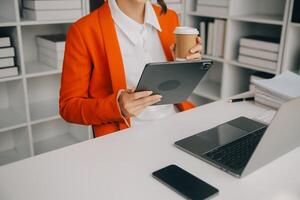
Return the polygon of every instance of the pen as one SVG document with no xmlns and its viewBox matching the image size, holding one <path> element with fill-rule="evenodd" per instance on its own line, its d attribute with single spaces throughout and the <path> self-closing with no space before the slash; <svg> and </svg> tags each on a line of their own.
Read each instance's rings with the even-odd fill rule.
<svg viewBox="0 0 300 200">
<path fill-rule="evenodd" d="M 254 101 L 255 100 L 254 97 L 247 97 L 245 98 L 238 98 L 229 100 L 229 103 L 232 103 L 246 101 Z"/>
</svg>

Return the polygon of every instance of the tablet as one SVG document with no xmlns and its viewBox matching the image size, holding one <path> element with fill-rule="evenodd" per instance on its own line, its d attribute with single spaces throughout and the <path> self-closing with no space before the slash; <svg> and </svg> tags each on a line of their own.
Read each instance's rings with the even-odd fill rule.
<svg viewBox="0 0 300 200">
<path fill-rule="evenodd" d="M 172 62 L 152 63 L 147 64 L 144 69 L 140 79 L 136 88 L 136 91 L 153 91 L 153 94 L 159 94 L 162 96 L 162 100 L 154 105 L 173 104 L 180 103 L 188 99 L 188 98 L 192 93 L 195 88 L 203 78 L 210 68 L 212 64 L 212 60 L 198 60 L 196 61 L 176 61 Z"/>
</svg>

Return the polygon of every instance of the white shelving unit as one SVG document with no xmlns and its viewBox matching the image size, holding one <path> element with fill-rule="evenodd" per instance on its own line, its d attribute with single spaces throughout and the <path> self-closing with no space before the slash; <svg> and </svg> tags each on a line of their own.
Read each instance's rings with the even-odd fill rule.
<svg viewBox="0 0 300 200">
<path fill-rule="evenodd" d="M 296 23 L 292 22 L 292 13 L 295 0 L 291 0 L 290 8 L 291 12 L 289 14 L 289 18 L 287 26 L 287 36 L 285 41 L 285 45 L 283 62 L 283 66 L 282 71 L 286 71 L 289 70 L 300 74 L 300 44 L 299 40 L 300 36 L 300 23 Z"/>
<path fill-rule="evenodd" d="M 52 68 L 40 62 L 38 58 L 37 49 L 35 38 L 38 35 L 60 33 L 66 33 L 70 24 L 76 20 L 46 21 L 34 21 L 21 18 L 21 0 L 0 0 L 0 35 L 9 35 L 16 50 L 16 64 L 19 69 L 19 76 L 0 79 L 0 165 L 2 165 L 43 153 L 59 148 L 80 142 L 92 138 L 92 131 L 90 127 L 70 124 L 63 121 L 60 117 L 58 111 L 58 103 L 61 73 L 61 70 Z M 89 13 L 89 1 L 82 0 L 82 11 L 83 15 Z"/>
<path fill-rule="evenodd" d="M 205 55 L 202 58 L 214 60 L 214 65 L 210 71 L 208 77 L 208 81 L 204 80 L 194 91 L 194 95 L 207 99 L 203 102 L 209 102 L 228 97 L 249 90 L 249 81 L 251 74 L 257 71 L 267 72 L 273 74 L 277 74 L 281 73 L 286 35 L 287 26 L 290 26 L 297 31 L 289 34 L 294 34 L 294 39 L 290 39 L 290 41 L 295 41 L 297 36 L 299 37 L 299 29 L 295 28 L 296 26 L 288 22 L 290 10 L 290 0 L 230 0 L 229 5 L 229 13 L 225 16 L 217 16 L 213 14 L 205 15 L 196 11 L 197 0 L 184 0 L 185 6 L 185 18 L 184 25 L 199 28 L 199 24 L 201 20 L 225 19 L 227 23 L 226 26 L 225 53 L 223 58 Z M 259 67 L 241 63 L 237 61 L 239 46 L 239 38 L 250 35 L 273 36 L 280 37 L 280 43 L 279 58 L 276 70 L 270 70 Z M 291 49 L 299 48 L 299 42 L 294 43 Z"/>
</svg>

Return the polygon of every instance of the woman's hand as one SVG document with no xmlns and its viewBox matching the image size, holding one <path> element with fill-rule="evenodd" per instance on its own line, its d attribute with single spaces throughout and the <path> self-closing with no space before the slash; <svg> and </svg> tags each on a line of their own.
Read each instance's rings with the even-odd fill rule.
<svg viewBox="0 0 300 200">
<path fill-rule="evenodd" d="M 186 58 L 187 60 L 202 59 L 202 55 L 203 49 L 201 42 L 202 44 L 202 42 L 200 37 L 197 37 L 196 40 L 197 44 L 192 48 L 190 50 L 190 56 L 189 54 Z M 170 46 L 171 51 L 174 59 L 175 61 L 175 52 L 176 44 L 174 44 Z"/>
<path fill-rule="evenodd" d="M 162 96 L 158 95 L 150 95 L 154 92 L 150 91 L 134 92 L 134 90 L 126 90 L 128 91 L 123 91 L 120 95 L 118 100 L 120 108 L 121 111 L 124 117 L 127 117 L 138 116 L 146 107 L 161 101 Z"/>
</svg>

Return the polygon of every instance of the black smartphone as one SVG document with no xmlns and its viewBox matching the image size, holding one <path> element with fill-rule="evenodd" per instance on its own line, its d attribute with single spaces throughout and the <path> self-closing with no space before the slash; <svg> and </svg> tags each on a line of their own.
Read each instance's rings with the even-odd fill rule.
<svg viewBox="0 0 300 200">
<path fill-rule="evenodd" d="M 219 191 L 214 187 L 203 181 L 186 171 L 179 167 L 175 165 L 170 165 L 166 167 L 152 173 L 153 177 L 155 178 L 164 184 L 165 184 L 170 188 L 174 190 L 185 198 L 187 199 L 194 200 L 206 200 L 211 198 L 217 195 Z"/>
</svg>

